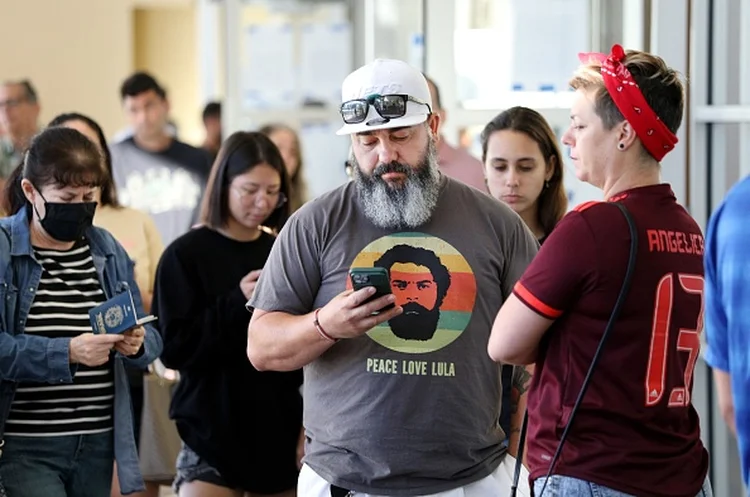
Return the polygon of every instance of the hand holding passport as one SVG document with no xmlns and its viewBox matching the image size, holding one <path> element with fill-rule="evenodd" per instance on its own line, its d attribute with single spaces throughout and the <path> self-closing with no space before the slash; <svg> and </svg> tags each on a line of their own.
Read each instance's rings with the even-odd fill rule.
<svg viewBox="0 0 750 497">
<path fill-rule="evenodd" d="M 145 338 L 145 329 L 141 326 L 123 332 L 120 336 L 124 337 L 123 340 L 115 344 L 114 350 L 127 357 L 136 355 L 140 350 Z M 118 335 L 110 335 L 103 336 L 119 336 Z"/>
<path fill-rule="evenodd" d="M 132 294 L 129 289 L 102 303 L 89 311 L 90 320 L 94 333 L 99 334 L 120 334 L 141 326 L 157 319 L 154 315 L 150 315 L 139 318 L 137 316 Z"/>
</svg>

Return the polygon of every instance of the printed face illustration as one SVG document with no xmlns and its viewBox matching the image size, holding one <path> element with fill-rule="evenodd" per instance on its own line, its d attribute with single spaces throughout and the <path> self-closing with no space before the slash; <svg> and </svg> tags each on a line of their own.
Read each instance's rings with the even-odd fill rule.
<svg viewBox="0 0 750 497">
<path fill-rule="evenodd" d="M 373 240 L 360 250 L 351 263 L 350 269 L 378 267 L 388 269 L 391 289 L 396 299 L 396 303 L 404 309 L 402 315 L 369 329 L 367 336 L 373 341 L 386 349 L 405 354 L 428 354 L 442 349 L 460 338 L 470 323 L 477 296 L 475 276 L 469 262 L 457 249 L 445 240 L 429 234 L 418 232 L 398 232 Z M 353 288 L 352 279 L 347 279 L 347 288 Z"/>
<path fill-rule="evenodd" d="M 437 301 L 437 284 L 428 267 L 411 263 L 396 263 L 391 267 L 390 276 L 392 290 L 396 298 L 396 304 L 401 306 L 411 303 L 416 303 L 428 309 L 433 309 Z"/>
<path fill-rule="evenodd" d="M 440 316 L 440 307 L 450 285 L 450 274 L 435 253 L 427 249 L 398 244 L 386 252 L 375 262 L 375 266 L 384 267 L 389 270 L 392 291 L 396 297 L 396 304 L 402 306 L 404 310 L 402 314 L 390 320 L 389 325 L 394 335 L 407 340 L 430 340 L 435 334 Z"/>
</svg>

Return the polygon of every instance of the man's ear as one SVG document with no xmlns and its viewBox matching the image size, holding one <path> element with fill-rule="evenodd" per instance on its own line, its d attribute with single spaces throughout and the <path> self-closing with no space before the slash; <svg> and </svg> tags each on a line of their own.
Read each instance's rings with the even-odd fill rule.
<svg viewBox="0 0 750 497">
<path fill-rule="evenodd" d="M 165 113 L 166 125 L 169 126 L 171 117 L 171 105 L 170 101 L 166 96 L 163 100 L 163 105 L 165 109 Z"/>
<path fill-rule="evenodd" d="M 445 122 L 446 120 L 446 112 L 444 109 L 440 109 L 435 113 L 437 113 L 440 119 L 440 122 L 441 124 Z"/>
<path fill-rule="evenodd" d="M 38 102 L 35 102 L 33 105 L 34 111 L 33 109 L 34 115 L 34 122 L 36 125 L 41 110 L 40 106 Z"/>
<path fill-rule="evenodd" d="M 439 114 L 433 113 L 428 117 L 427 124 L 434 138 L 437 139 L 439 135 L 440 124 L 441 122 Z"/>
</svg>

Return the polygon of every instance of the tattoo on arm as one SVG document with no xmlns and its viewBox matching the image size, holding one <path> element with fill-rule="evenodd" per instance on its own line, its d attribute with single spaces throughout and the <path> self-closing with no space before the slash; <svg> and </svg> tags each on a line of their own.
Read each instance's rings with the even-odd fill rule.
<svg viewBox="0 0 750 497">
<path fill-rule="evenodd" d="M 516 366 L 513 370 L 511 385 L 511 413 L 516 415 L 520 398 L 528 391 L 532 375 L 522 366 Z M 520 431 L 520 427 L 518 427 L 518 431 Z"/>
<path fill-rule="evenodd" d="M 516 366 L 513 371 L 512 380 L 512 388 L 518 390 L 520 396 L 527 392 L 529 388 L 532 375 L 527 371 L 525 367 L 521 366 Z"/>
</svg>

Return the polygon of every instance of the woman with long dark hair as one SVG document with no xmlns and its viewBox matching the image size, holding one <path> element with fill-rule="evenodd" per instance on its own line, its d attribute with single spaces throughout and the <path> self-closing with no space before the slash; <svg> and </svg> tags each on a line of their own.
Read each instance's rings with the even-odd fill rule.
<svg viewBox="0 0 750 497">
<path fill-rule="evenodd" d="M 162 360 L 167 367 L 179 370 L 181 379 L 170 407 L 184 445 L 177 462 L 178 474 L 174 485 L 180 496 L 239 497 L 245 495 L 294 495 L 297 475 L 297 444 L 301 428 L 301 371 L 286 373 L 258 372 L 246 357 L 247 331 L 251 315 L 245 308 L 276 239 L 263 228 L 278 232 L 289 215 L 289 183 L 284 163 L 276 146 L 264 134 L 239 132 L 228 138 L 222 146 L 213 167 L 202 207 L 202 226 L 187 233 L 168 246 L 160 262 L 157 274 L 154 308 L 165 343 Z"/>
<path fill-rule="evenodd" d="M 500 113 L 486 125 L 480 137 L 485 178 L 489 192 L 493 197 L 505 203 L 519 214 L 541 245 L 566 213 L 568 203 L 563 181 L 563 160 L 555 134 L 543 116 L 536 111 L 525 107 L 513 107 Z M 518 443 L 520 433 L 511 433 L 511 409 L 526 409 L 524 393 L 528 390 L 530 376 L 524 368 L 506 365 L 502 367 L 503 389 L 503 399 L 501 417 L 501 426 L 514 446 Z"/>
<path fill-rule="evenodd" d="M 543 116 L 536 111 L 525 107 L 513 107 L 502 112 L 486 125 L 481 135 L 482 155 L 488 188 L 492 196 L 504 202 L 518 213 L 541 243 L 551 232 L 567 211 L 567 198 L 563 181 L 564 164 L 555 134 Z"/>
</svg>

